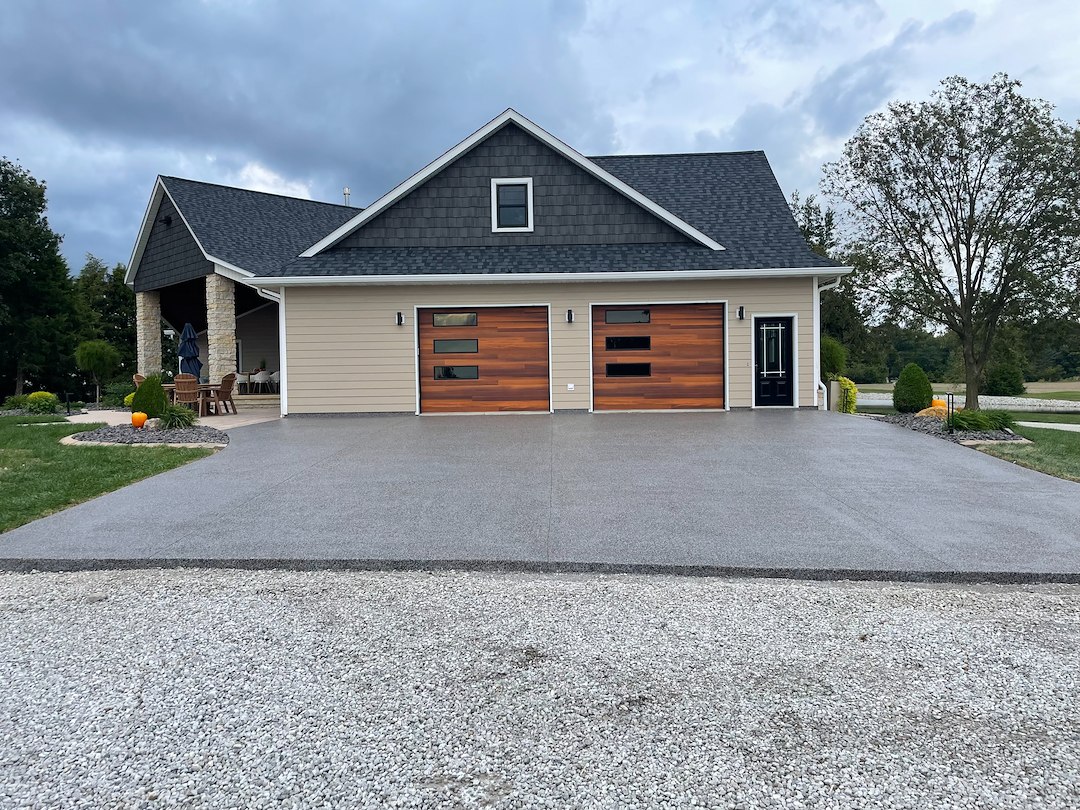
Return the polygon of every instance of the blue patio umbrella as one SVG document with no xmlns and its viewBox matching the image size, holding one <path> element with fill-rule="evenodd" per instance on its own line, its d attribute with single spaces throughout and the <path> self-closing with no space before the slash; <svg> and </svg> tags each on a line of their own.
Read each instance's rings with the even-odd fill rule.
<svg viewBox="0 0 1080 810">
<path fill-rule="evenodd" d="M 180 365 L 181 373 L 193 374 L 198 380 L 203 365 L 199 358 L 199 350 L 196 333 L 191 324 L 186 322 L 181 334 L 181 340 L 177 351 L 181 360 Z"/>
</svg>

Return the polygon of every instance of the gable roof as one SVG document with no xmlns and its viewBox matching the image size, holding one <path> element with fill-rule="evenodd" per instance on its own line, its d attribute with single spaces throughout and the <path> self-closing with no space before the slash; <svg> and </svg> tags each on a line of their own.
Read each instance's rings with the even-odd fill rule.
<svg viewBox="0 0 1080 810">
<path fill-rule="evenodd" d="M 273 271 L 263 286 L 275 286 L 268 279 L 298 278 L 322 280 L 353 278 L 359 281 L 439 281 L 451 276 L 465 280 L 596 279 L 620 273 L 665 278 L 676 272 L 686 277 L 724 277 L 797 274 L 846 270 L 840 264 L 811 251 L 797 226 L 763 151 L 726 153 L 670 154 L 592 157 L 592 161 L 726 246 L 724 251 L 715 251 L 698 244 L 534 245 L 495 247 L 341 247 L 309 257 L 300 257 Z"/>
<path fill-rule="evenodd" d="M 132 283 L 161 199 L 166 195 L 173 203 L 206 259 L 244 278 L 271 273 L 293 259 L 313 241 L 356 215 L 357 208 L 167 176 L 159 176 L 130 261 L 125 281 Z"/>
<path fill-rule="evenodd" d="M 714 239 L 643 194 L 554 136 L 547 132 L 513 109 L 508 109 L 493 120 L 374 202 L 370 206 L 312 245 L 299 256 L 306 258 L 314 257 L 337 243 L 413 191 L 470 150 L 507 125 L 513 123 L 574 164 L 702 246 L 720 252 L 726 248 Z"/>
</svg>

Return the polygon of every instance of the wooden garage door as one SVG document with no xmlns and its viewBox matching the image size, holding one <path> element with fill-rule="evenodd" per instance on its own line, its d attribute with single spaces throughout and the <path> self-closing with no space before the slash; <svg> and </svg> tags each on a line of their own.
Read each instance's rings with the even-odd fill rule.
<svg viewBox="0 0 1080 810">
<path fill-rule="evenodd" d="M 593 306 L 593 377 L 595 410 L 724 408 L 724 304 L 665 304 L 646 306 Z"/>
<path fill-rule="evenodd" d="M 549 411 L 548 330 L 548 312 L 546 307 L 456 307 L 418 310 L 420 389 L 420 411 L 428 413 L 447 412 Z"/>
</svg>

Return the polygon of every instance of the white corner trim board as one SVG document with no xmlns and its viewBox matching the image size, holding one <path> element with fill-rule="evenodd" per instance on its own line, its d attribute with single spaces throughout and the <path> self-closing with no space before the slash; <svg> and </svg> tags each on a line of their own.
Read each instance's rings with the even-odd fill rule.
<svg viewBox="0 0 1080 810">
<path fill-rule="evenodd" d="M 374 202 L 360 213 L 301 254 L 301 257 L 310 258 L 335 244 L 421 185 L 451 163 L 509 123 L 515 124 L 573 163 L 698 243 L 715 250 L 725 250 L 721 244 L 641 194 L 590 160 L 513 109 L 508 109 L 501 114 Z"/>
</svg>

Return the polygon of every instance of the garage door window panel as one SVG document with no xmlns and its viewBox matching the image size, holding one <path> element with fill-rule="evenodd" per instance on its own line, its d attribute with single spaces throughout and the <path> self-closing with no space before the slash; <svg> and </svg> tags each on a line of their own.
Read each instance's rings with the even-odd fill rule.
<svg viewBox="0 0 1080 810">
<path fill-rule="evenodd" d="M 605 323 L 610 324 L 639 323 L 650 323 L 651 319 L 651 313 L 649 309 L 613 310 L 610 309 L 605 312 Z"/>
<path fill-rule="evenodd" d="M 433 350 L 435 354 L 450 353 L 478 353 L 478 339 L 435 339 L 433 342 Z"/>
<path fill-rule="evenodd" d="M 478 325 L 478 317 L 476 312 L 454 312 L 450 313 L 433 313 L 433 326 L 438 327 L 469 327 Z"/>
<path fill-rule="evenodd" d="M 439 380 L 475 380 L 479 378 L 478 366 L 434 366 L 434 379 Z"/>
<path fill-rule="evenodd" d="M 606 367 L 606 375 L 609 377 L 651 377 L 651 363 L 608 363 Z"/>
<path fill-rule="evenodd" d="M 651 350 L 651 336 L 608 336 L 605 340 L 605 346 L 607 351 L 646 351 Z"/>
</svg>

